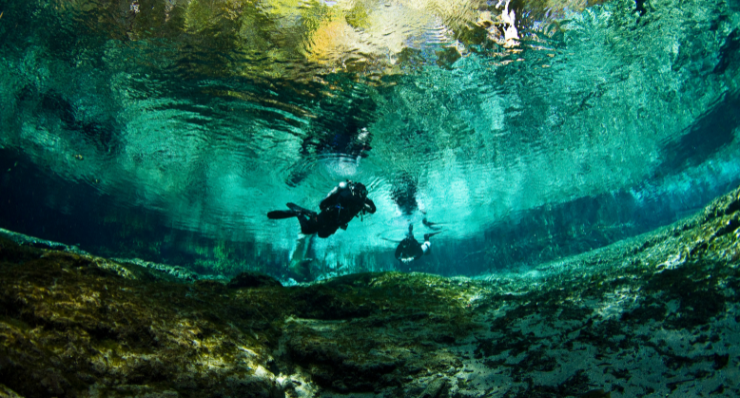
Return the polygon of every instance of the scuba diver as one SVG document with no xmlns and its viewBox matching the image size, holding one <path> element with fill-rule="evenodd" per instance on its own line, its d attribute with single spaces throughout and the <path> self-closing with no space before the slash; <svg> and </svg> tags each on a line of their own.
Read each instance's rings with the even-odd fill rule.
<svg viewBox="0 0 740 398">
<path fill-rule="evenodd" d="M 400 242 L 395 251 L 395 257 L 400 261 L 405 264 L 409 263 L 420 257 L 424 254 L 427 254 L 431 244 L 429 240 L 430 237 L 441 232 L 442 231 L 424 235 L 424 243 L 420 244 L 413 236 L 413 225 L 409 224 L 409 231 L 407 237 Z"/>
<path fill-rule="evenodd" d="M 361 183 L 356 183 L 349 180 L 338 184 L 319 205 L 320 213 L 305 209 L 292 203 L 286 204 L 290 210 L 280 210 L 268 212 L 267 216 L 271 219 L 281 219 L 297 217 L 300 223 L 302 233 L 308 235 L 316 233 L 322 238 L 328 237 L 336 232 L 339 227 L 345 230 L 352 219 L 359 214 L 363 215 L 367 213 L 374 214 L 377 206 L 367 196 L 367 188 Z"/>
</svg>

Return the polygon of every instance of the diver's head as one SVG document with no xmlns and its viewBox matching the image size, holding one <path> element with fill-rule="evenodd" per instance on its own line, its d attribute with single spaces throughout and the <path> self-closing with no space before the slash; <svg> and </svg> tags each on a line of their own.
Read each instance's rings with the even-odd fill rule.
<svg viewBox="0 0 740 398">
<path fill-rule="evenodd" d="M 354 195 L 358 196 L 363 199 L 367 197 L 368 191 L 367 193 L 367 189 L 364 184 L 357 182 L 359 183 L 354 183 L 350 185 L 352 190 L 353 194 Z"/>
</svg>

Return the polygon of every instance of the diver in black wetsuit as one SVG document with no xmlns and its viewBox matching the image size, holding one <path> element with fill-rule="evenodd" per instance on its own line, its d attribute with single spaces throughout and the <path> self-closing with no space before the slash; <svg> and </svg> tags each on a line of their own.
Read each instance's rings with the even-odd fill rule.
<svg viewBox="0 0 740 398">
<path fill-rule="evenodd" d="M 348 180 L 337 185 L 320 204 L 320 214 L 303 208 L 291 203 L 286 204 L 291 210 L 282 210 L 272 211 L 267 214 L 269 219 L 281 219 L 297 217 L 300 223 L 302 233 L 307 234 L 318 233 L 318 237 L 325 238 L 335 233 L 338 228 L 346 229 L 350 221 L 359 214 L 363 215 L 367 213 L 374 214 L 377 206 L 367 196 L 367 188 L 361 183 L 356 183 Z"/>
<path fill-rule="evenodd" d="M 410 224 L 408 234 L 406 238 L 400 242 L 395 251 L 395 257 L 403 263 L 407 264 L 427 253 L 431 245 L 429 238 L 434 235 L 438 234 L 439 232 L 424 235 L 424 243 L 420 244 L 413 236 L 413 225 Z"/>
</svg>

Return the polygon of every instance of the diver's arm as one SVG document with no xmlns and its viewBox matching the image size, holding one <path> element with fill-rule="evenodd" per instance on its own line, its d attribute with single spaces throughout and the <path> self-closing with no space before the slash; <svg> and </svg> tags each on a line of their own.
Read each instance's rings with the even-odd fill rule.
<svg viewBox="0 0 740 398">
<path fill-rule="evenodd" d="M 371 199 L 366 198 L 364 204 L 363 210 L 367 211 L 369 213 L 374 214 L 376 211 L 376 207 L 374 203 Z"/>
</svg>

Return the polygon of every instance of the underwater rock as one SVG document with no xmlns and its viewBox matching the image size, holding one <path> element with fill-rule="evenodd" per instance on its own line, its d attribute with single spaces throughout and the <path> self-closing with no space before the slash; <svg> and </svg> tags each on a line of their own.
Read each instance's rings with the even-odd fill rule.
<svg viewBox="0 0 740 398">
<path fill-rule="evenodd" d="M 0 238 L 0 397 L 312 397 L 347 397 L 360 394 L 390 397 L 531 397 L 740 396 L 740 190 L 734 190 L 692 218 L 647 234 L 589 253 L 513 273 L 490 275 L 476 280 L 394 272 L 349 275 L 308 285 L 285 288 L 269 277 L 246 273 L 231 281 L 236 286 L 262 286 L 258 289 L 231 289 L 216 281 L 201 280 L 192 284 L 155 275 L 151 269 L 131 263 L 123 264 L 97 257 L 28 246 Z"/>
<path fill-rule="evenodd" d="M 228 289 L 225 283 L 220 282 L 215 280 L 203 279 L 195 281 L 194 286 L 197 288 L 203 290 L 212 291 L 219 294 L 223 294 L 228 292 Z"/>
<path fill-rule="evenodd" d="M 272 277 L 264 274 L 252 272 L 242 272 L 231 279 L 227 285 L 228 288 L 234 289 L 251 288 L 267 286 L 273 287 L 277 286 L 280 287 L 282 286 L 279 281 Z"/>
<path fill-rule="evenodd" d="M 183 267 L 163 264 L 142 260 L 137 258 L 131 259 L 114 258 L 113 260 L 123 264 L 131 264 L 146 268 L 176 278 L 177 280 L 188 281 L 195 281 L 199 278 L 197 274 Z"/>
<path fill-rule="evenodd" d="M 97 263 L 62 252 L 50 253 L 39 250 L 37 258 L 18 264 L 3 262 L 0 266 L 0 363 L 0 382 L 23 397 L 93 397 L 180 396 L 187 390 L 189 396 L 271 396 L 277 387 L 262 366 L 269 356 L 264 337 L 256 334 L 273 334 L 267 322 L 233 317 L 234 313 L 246 314 L 239 303 L 225 307 L 215 294 L 192 289 L 187 285 L 152 279 L 129 279 L 103 268 L 92 272 Z M 19 248 L 3 245 L 0 256 L 5 253 Z"/>
<path fill-rule="evenodd" d="M 443 379 L 437 379 L 430 383 L 424 391 L 418 398 L 440 398 L 446 394 L 448 388 L 449 388 L 447 379 L 441 378 Z"/>
<path fill-rule="evenodd" d="M 22 398 L 22 397 L 6 387 L 4 385 L 0 384 L 0 398 Z"/>
<path fill-rule="evenodd" d="M 78 254 L 88 254 L 76 246 L 71 246 L 60 243 L 28 236 L 1 228 L 0 229 L 0 237 L 10 240 L 22 246 L 28 246 L 38 248 L 63 251 L 66 251 Z"/>
</svg>

